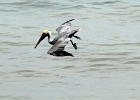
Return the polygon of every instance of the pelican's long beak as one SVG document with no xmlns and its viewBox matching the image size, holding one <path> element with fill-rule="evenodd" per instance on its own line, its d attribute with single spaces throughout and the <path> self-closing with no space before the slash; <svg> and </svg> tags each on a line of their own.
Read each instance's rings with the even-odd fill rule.
<svg viewBox="0 0 140 100">
<path fill-rule="evenodd" d="M 48 35 L 43 33 L 37 43 L 35 47 L 34 46 L 34 50 L 38 45 L 38 44 Z"/>
</svg>

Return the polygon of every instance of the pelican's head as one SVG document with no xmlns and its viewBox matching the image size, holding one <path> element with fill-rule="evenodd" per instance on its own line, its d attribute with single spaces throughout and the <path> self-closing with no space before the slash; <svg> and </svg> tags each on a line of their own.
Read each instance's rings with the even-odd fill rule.
<svg viewBox="0 0 140 100">
<path fill-rule="evenodd" d="M 42 34 L 51 35 L 51 31 L 49 30 L 44 30 Z"/>
<path fill-rule="evenodd" d="M 51 32 L 50 30 L 44 30 L 42 34 L 35 47 L 33 48 L 36 48 L 39 43 L 47 36 L 49 37 L 47 38 L 50 38 Z"/>
</svg>

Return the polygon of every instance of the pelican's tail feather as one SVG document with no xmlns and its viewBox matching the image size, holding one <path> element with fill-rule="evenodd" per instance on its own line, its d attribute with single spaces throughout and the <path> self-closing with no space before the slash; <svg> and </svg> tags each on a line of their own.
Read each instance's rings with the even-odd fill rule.
<svg viewBox="0 0 140 100">
<path fill-rule="evenodd" d="M 52 53 L 49 54 L 51 55 L 60 57 L 65 56 L 70 56 L 74 57 L 72 54 L 65 51 L 56 51 Z"/>
</svg>

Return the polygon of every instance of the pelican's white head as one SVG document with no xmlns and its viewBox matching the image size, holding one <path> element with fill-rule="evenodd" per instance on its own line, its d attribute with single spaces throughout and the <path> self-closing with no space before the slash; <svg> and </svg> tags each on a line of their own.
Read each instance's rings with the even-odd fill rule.
<svg viewBox="0 0 140 100">
<path fill-rule="evenodd" d="M 47 36 L 47 34 L 51 35 L 51 31 L 49 30 L 44 30 L 42 34 L 46 34 Z"/>
</svg>

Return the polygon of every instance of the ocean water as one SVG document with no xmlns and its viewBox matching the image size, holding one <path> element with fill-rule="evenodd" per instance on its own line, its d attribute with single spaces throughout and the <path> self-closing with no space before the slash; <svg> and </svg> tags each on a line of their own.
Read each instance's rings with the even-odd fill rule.
<svg viewBox="0 0 140 100">
<path fill-rule="evenodd" d="M 140 0 L 67 0 L 18 0 L 0 0 L 0 100 L 139 100 L 140 98 Z M 83 39 L 81 41 L 74 38 L 71 39 L 77 43 L 78 49 L 75 51 L 70 43 L 66 46 L 65 50 L 73 54 L 76 57 L 55 57 L 47 54 L 47 52 L 51 46 L 46 39 L 40 43 L 40 44 L 35 50 L 34 47 L 43 31 L 47 29 L 52 30 L 52 39 L 57 35 L 56 28 L 64 22 L 71 19 L 75 19 L 72 23 L 72 29 L 75 29 L 79 27 L 83 29 L 76 34 Z"/>
</svg>

